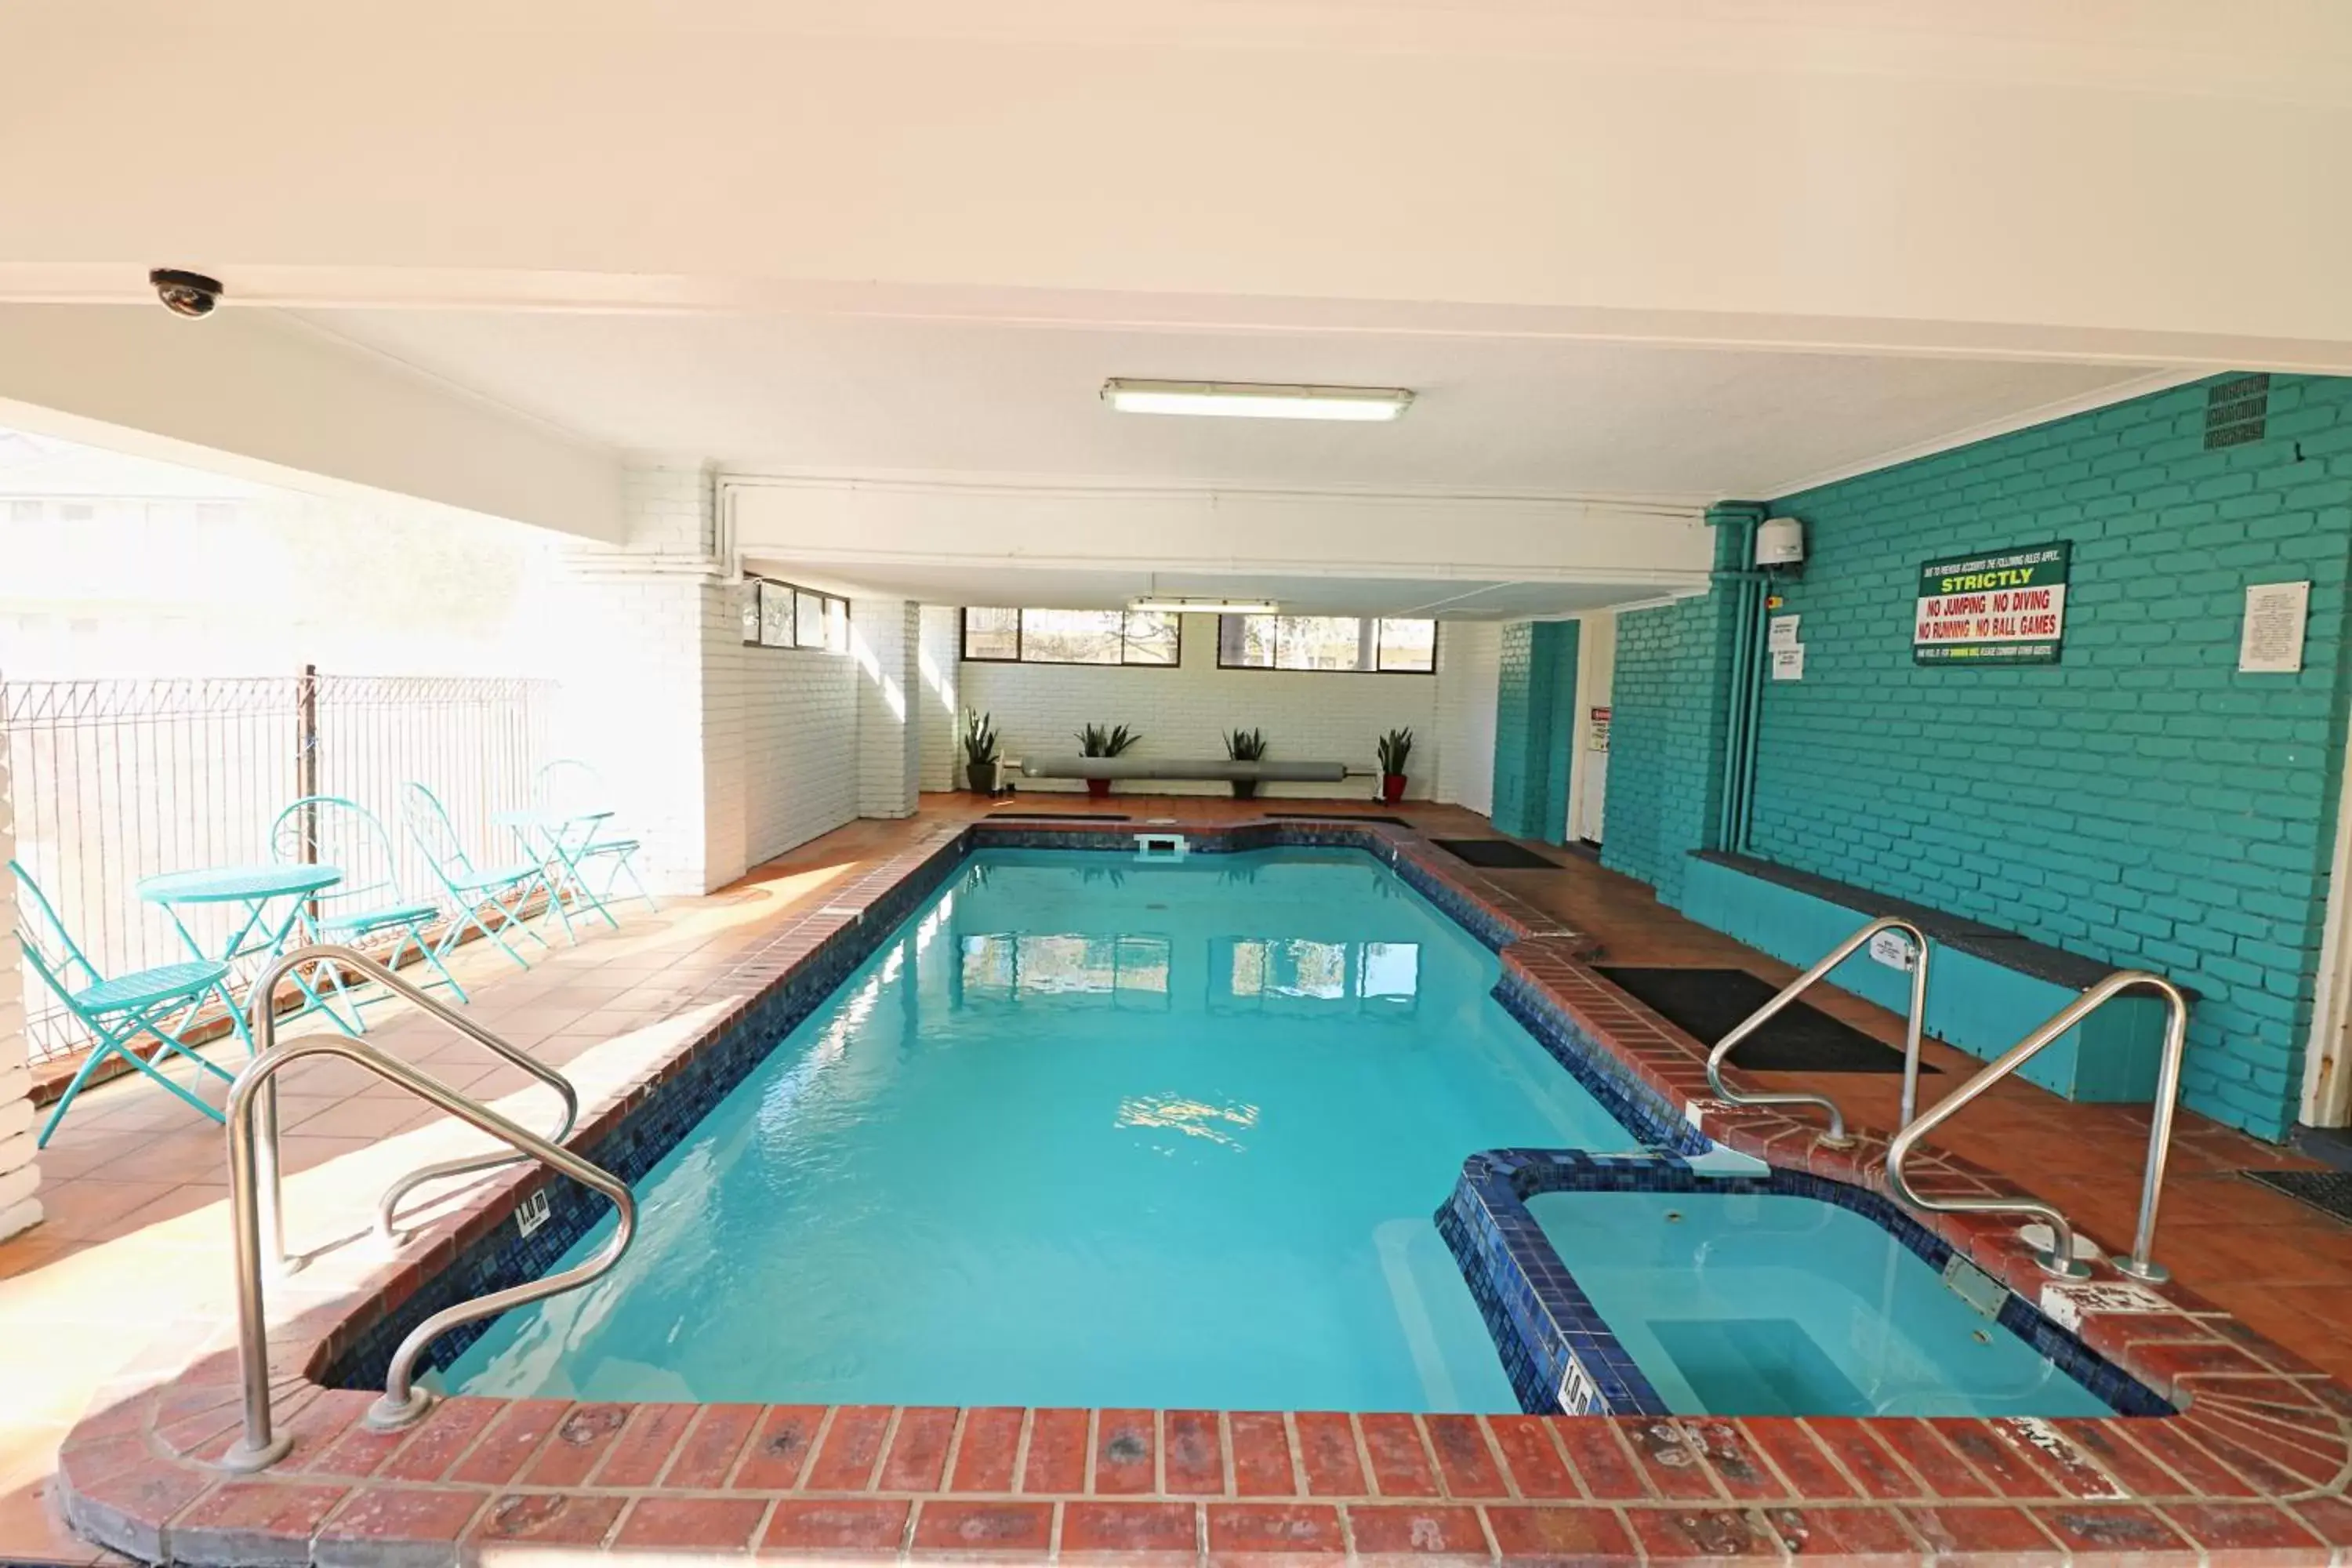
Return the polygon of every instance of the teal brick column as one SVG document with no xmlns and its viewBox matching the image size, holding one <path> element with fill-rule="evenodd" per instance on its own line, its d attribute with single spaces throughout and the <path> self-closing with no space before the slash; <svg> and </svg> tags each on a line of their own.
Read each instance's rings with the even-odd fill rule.
<svg viewBox="0 0 2352 1568">
<path fill-rule="evenodd" d="M 1717 525 L 1715 583 L 1707 594 L 1654 609 L 1620 615 L 1603 864 L 1653 885 L 1662 901 L 1679 908 L 1685 861 L 1690 850 L 1715 846 L 1722 810 L 1736 597 L 1746 587 L 1734 574 L 1746 569 L 1747 524 L 1763 513 L 1759 504 L 1741 500 L 1709 509 L 1708 521 Z"/>
<path fill-rule="evenodd" d="M 1521 622 L 1504 626 L 1497 691 L 1495 777 L 1492 820 L 1497 829 L 1513 836 L 1559 844 L 1564 837 L 1580 626 L 1573 622 Z"/>
</svg>

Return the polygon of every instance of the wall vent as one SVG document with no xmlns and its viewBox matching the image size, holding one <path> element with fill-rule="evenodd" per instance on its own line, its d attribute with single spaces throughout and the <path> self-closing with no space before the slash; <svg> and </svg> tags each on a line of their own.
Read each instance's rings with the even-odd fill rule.
<svg viewBox="0 0 2352 1568">
<path fill-rule="evenodd" d="M 2265 372 L 2235 378 L 2209 387 L 2203 445 L 2209 450 L 2245 444 L 2262 439 L 2265 433 L 2269 376 Z"/>
</svg>

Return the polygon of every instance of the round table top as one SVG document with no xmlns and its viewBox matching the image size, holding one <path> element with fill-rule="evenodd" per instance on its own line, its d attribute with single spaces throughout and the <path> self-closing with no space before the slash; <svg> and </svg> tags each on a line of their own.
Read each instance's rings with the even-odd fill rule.
<svg viewBox="0 0 2352 1568">
<path fill-rule="evenodd" d="M 134 889 L 142 900 L 161 904 L 241 901 L 310 893 L 341 882 L 343 871 L 333 866 L 289 862 L 228 866 L 155 875 L 141 880 Z"/>
<path fill-rule="evenodd" d="M 544 808 L 529 808 L 497 812 L 492 815 L 493 823 L 503 826 L 533 826 L 544 827 L 563 826 L 574 823 L 604 821 L 614 816 L 614 812 L 608 808 L 554 809 Z"/>
</svg>

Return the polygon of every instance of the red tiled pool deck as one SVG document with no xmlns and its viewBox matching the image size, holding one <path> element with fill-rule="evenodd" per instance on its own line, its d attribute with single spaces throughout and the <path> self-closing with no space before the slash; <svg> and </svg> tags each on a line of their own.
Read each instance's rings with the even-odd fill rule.
<svg viewBox="0 0 2352 1568">
<path fill-rule="evenodd" d="M 2352 1563 L 2352 1388 L 2183 1285 L 2137 1288 L 2101 1262 L 2087 1285 L 2049 1282 L 2001 1222 L 1935 1216 L 1932 1228 L 2178 1405 L 2177 1417 L 2056 1420 L 1635 1418 L 596 1404 L 454 1397 L 405 1432 L 380 1436 L 358 1425 L 371 1394 L 321 1388 L 310 1379 L 346 1338 L 509 1213 L 535 1174 L 508 1171 L 470 1188 L 392 1259 L 338 1242 L 283 1287 L 271 1346 L 280 1425 L 295 1437 L 289 1458 L 260 1476 L 231 1477 L 208 1465 L 236 1432 L 236 1364 L 215 1331 L 184 1352 L 129 1369 L 62 1442 L 58 1489 L 82 1531 L 138 1558 L 209 1563 L 443 1563 L 576 1553 L 661 1562 L 709 1554 L 1144 1562 L 1277 1560 L 1303 1556 L 1609 1564 L 1717 1559 L 1847 1563 Z M 632 1039 L 584 1046 L 572 1059 L 593 1141 L 775 981 L 961 829 L 976 806 L 942 801 L 870 842 L 883 851 L 780 909 L 620 963 L 583 948 L 575 972 L 606 978 L 605 1004 L 646 1021 Z M 1883 1190 L 1884 1134 L 1827 1150 L 1804 1122 L 1709 1101 L 1698 1047 L 1587 969 L 1595 944 L 1510 877 L 1479 873 L 1405 832 L 1402 850 L 1528 932 L 1504 955 L 1717 1140 L 1772 1162 Z M 2008 1176 L 1946 1152 L 1916 1167 L 1916 1184 L 1940 1194 L 2019 1191 Z M 2191 1118 L 2181 1163 L 2199 1176 L 2263 1147 Z M 2068 1108 L 2021 1085 L 2002 1087 L 1974 1116 L 2013 1105 L 2112 1133 L 2112 1108 Z M 1244 817 L 1234 805 L 1153 800 L 1148 809 L 1204 829 Z M 2344 1232 L 2271 1217 L 2278 1233 L 2341 1255 Z M 297 1236 L 318 1234 L 299 1178 L 291 1200 Z M 423 1047 L 436 1037 L 388 1026 L 380 1038 Z M 215 1229 L 198 1268 L 226 1273 Z M 1475 818 L 1431 810 L 1412 816 L 1469 827 Z M 2111 1181 L 2136 1189 L 2128 1160 Z"/>
</svg>

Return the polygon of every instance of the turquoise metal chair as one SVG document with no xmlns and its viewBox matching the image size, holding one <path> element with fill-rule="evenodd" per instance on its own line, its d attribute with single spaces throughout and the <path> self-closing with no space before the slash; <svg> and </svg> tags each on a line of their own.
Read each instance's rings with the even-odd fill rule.
<svg viewBox="0 0 2352 1568">
<path fill-rule="evenodd" d="M 505 938 L 508 931 L 519 932 L 549 950 L 546 939 L 525 923 L 521 912 L 534 890 L 545 890 L 552 905 L 557 898 L 544 867 L 535 860 L 478 869 L 456 832 L 446 810 L 431 788 L 412 780 L 400 786 L 403 826 L 451 900 L 436 956 L 447 953 L 471 929 L 490 942 L 526 970 L 530 963 Z M 487 921 L 486 911 L 495 910 L 500 921 L 495 928 Z"/>
<path fill-rule="evenodd" d="M 168 1053 L 183 1058 L 226 1082 L 235 1075 L 191 1049 L 175 1034 L 229 973 L 229 964 L 216 961 L 193 961 L 163 965 L 110 978 L 101 974 L 82 952 L 37 884 L 21 864 L 11 860 L 8 867 L 19 891 L 16 934 L 33 970 L 93 1037 L 92 1048 L 59 1099 L 36 1142 L 44 1148 L 75 1100 L 104 1061 L 117 1056 L 217 1123 L 225 1114 L 174 1080 L 131 1047 L 142 1034 L 152 1035 Z M 163 1017 L 177 1008 L 184 1016 L 177 1026 L 164 1024 Z"/>
<path fill-rule="evenodd" d="M 572 868 L 586 884 L 585 868 L 591 862 L 605 865 L 602 887 L 586 889 L 600 909 L 614 896 L 619 879 L 625 874 L 637 896 L 652 912 L 659 913 L 659 907 L 633 865 L 632 858 L 643 847 L 640 838 L 610 835 L 609 823 L 599 823 L 593 828 L 587 840 L 572 853 Z M 602 777 L 591 764 L 578 759 L 560 757 L 542 765 L 534 775 L 534 799 L 541 808 L 553 812 L 582 809 L 603 809 L 611 803 Z"/>
<path fill-rule="evenodd" d="M 320 861 L 342 869 L 343 879 L 309 900 L 300 916 L 305 931 L 316 942 L 363 947 L 390 934 L 392 945 L 379 959 L 389 968 L 399 968 L 411 945 L 436 974 L 424 986 L 448 988 L 461 1003 L 470 1000 L 425 934 L 425 927 L 441 917 L 438 904 L 408 897 L 399 879 L 392 838 L 380 818 L 359 803 L 339 796 L 315 795 L 299 798 L 282 809 L 269 833 L 273 855 L 281 862 Z M 305 991 L 323 981 L 349 1009 L 352 1032 L 364 1032 L 363 1002 L 390 1000 L 389 993 L 370 995 L 365 980 L 345 978 L 339 966 L 330 963 L 319 965 Z M 345 1020 L 321 998 L 313 1000 L 340 1025 Z"/>
</svg>

